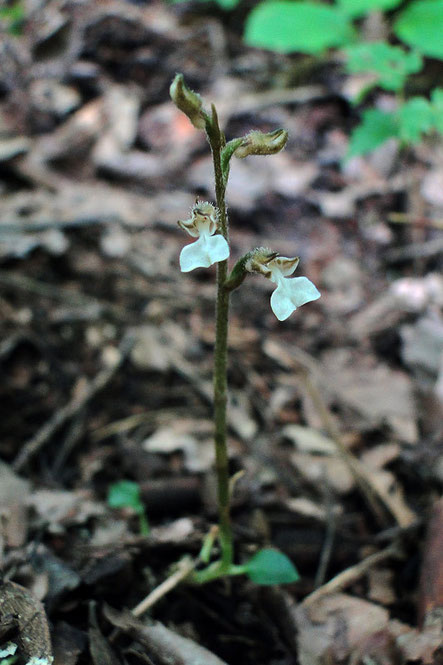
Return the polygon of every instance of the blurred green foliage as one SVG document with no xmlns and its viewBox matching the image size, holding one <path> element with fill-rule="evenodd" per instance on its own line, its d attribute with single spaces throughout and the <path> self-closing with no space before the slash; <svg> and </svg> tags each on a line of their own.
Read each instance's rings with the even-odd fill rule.
<svg viewBox="0 0 443 665">
<path fill-rule="evenodd" d="M 0 7 L 0 24 L 3 24 L 6 31 L 8 33 L 15 36 L 21 36 L 23 29 L 23 24 L 25 16 L 25 11 L 23 6 L 19 1 L 13 5 Z"/>
<path fill-rule="evenodd" d="M 150 529 L 145 512 L 145 508 L 141 499 L 141 492 L 138 483 L 126 480 L 122 480 L 115 483 L 109 487 L 107 501 L 108 505 L 112 508 L 131 508 L 139 517 L 140 534 L 145 536 L 149 534 Z"/>
<path fill-rule="evenodd" d="M 345 56 L 344 70 L 350 74 L 368 74 L 368 83 L 353 101 L 356 105 L 362 103 L 368 92 L 376 87 L 396 93 L 398 109 L 390 113 L 375 109 L 363 111 L 361 124 L 351 133 L 348 156 L 367 153 L 388 139 L 394 137 L 404 144 L 418 143 L 429 132 L 443 133 L 443 88 L 430 91 L 431 102 L 422 96 L 404 100 L 409 77 L 420 72 L 424 65 L 424 58 L 429 57 L 443 60 L 443 0 L 411 0 L 406 3 L 402 0 L 336 0 L 332 3 L 325 0 L 265 0 L 250 11 L 246 19 L 244 39 L 248 45 L 284 53 L 298 52 L 318 56 L 332 48 L 341 49 Z M 384 21 L 391 31 L 389 41 L 363 42 L 358 21 L 374 11 L 388 12 Z M 237 7 L 241 0 L 214 0 L 222 9 L 231 10 Z M 403 44 L 390 44 L 394 40 Z"/>
</svg>

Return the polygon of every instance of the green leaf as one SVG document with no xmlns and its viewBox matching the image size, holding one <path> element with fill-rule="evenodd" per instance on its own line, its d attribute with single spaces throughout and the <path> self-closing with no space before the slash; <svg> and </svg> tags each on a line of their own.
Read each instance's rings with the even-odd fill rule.
<svg viewBox="0 0 443 665">
<path fill-rule="evenodd" d="M 373 11 L 382 10 L 386 11 L 397 7 L 403 0 L 338 0 L 338 5 L 349 17 L 356 18 L 362 16 Z"/>
<path fill-rule="evenodd" d="M 433 123 L 438 132 L 443 133 L 443 88 L 437 88 L 432 91 L 431 96 L 433 119 Z"/>
<path fill-rule="evenodd" d="M 19 2 L 11 6 L 0 8 L 0 26 L 3 20 L 6 24 L 6 30 L 10 35 L 19 36 L 22 34 L 23 23 L 25 16 L 25 10 L 22 4 Z"/>
<path fill-rule="evenodd" d="M 356 127 L 351 136 L 348 157 L 364 154 L 371 151 L 383 143 L 388 139 L 394 137 L 398 137 L 398 128 L 395 113 L 388 113 L 375 109 L 364 111 L 360 125 Z"/>
<path fill-rule="evenodd" d="M 433 110 L 429 102 L 423 97 L 415 97 L 410 99 L 400 107 L 397 113 L 399 129 L 399 136 L 401 140 L 407 143 L 416 143 L 420 141 L 423 134 L 427 133 L 432 128 L 434 119 Z"/>
<path fill-rule="evenodd" d="M 109 489 L 107 501 L 109 506 L 112 508 L 124 508 L 128 507 L 133 509 L 138 514 L 143 513 L 144 508 L 140 498 L 140 488 L 138 484 L 132 481 L 122 480 L 111 485 Z"/>
<path fill-rule="evenodd" d="M 355 73 L 366 72 L 373 73 L 375 77 L 374 84 L 378 84 L 384 89 L 397 91 L 402 89 L 409 74 L 419 72 L 422 66 L 422 57 L 416 52 L 409 52 L 397 46 L 392 46 L 384 42 L 375 42 L 371 43 L 360 44 L 346 48 L 345 51 L 348 58 L 347 63 L 348 72 Z"/>
<path fill-rule="evenodd" d="M 270 585 L 290 583 L 296 582 L 299 578 L 298 572 L 288 557 L 277 550 L 271 549 L 264 549 L 259 551 L 243 566 L 245 574 L 255 583 L 261 585 Z"/>
<path fill-rule="evenodd" d="M 424 54 L 428 56 L 443 59 L 443 0 L 416 0 L 403 11 L 395 23 L 393 29 L 395 33 L 401 40 L 418 49 Z"/>
<path fill-rule="evenodd" d="M 284 52 L 293 52 L 297 51 L 306 53 L 317 54 L 327 48 L 341 46 L 352 41 L 356 34 L 352 25 L 347 17 L 335 8 L 309 2 L 288 2 L 284 0 L 272 0 L 259 5 L 249 13 L 246 23 L 245 40 L 249 45 Z"/>
</svg>

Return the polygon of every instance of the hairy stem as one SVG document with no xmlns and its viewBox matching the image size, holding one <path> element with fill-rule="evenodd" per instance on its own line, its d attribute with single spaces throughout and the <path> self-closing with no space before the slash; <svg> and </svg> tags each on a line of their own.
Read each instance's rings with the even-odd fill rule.
<svg viewBox="0 0 443 665">
<path fill-rule="evenodd" d="M 222 553 L 222 567 L 227 569 L 231 566 L 233 559 L 233 540 L 229 506 L 230 502 L 228 457 L 227 444 L 227 420 L 226 416 L 227 402 L 227 352 L 228 330 L 229 302 L 230 293 L 224 286 L 226 281 L 228 268 L 228 260 L 217 263 L 216 336 L 214 358 L 214 408 L 215 442 L 218 505 L 219 511 L 219 537 Z M 226 180 L 223 176 L 221 157 L 221 152 L 225 144 L 224 136 L 220 130 L 216 113 L 213 106 L 212 115 L 208 137 L 212 153 L 215 178 L 216 201 L 219 214 L 219 223 L 222 234 L 228 242 L 228 222 L 226 212 L 225 196 Z"/>
</svg>

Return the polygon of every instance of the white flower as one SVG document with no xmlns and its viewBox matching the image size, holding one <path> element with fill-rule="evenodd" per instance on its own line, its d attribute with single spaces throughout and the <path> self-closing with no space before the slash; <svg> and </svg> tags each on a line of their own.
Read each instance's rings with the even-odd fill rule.
<svg viewBox="0 0 443 665">
<path fill-rule="evenodd" d="M 295 270 L 299 262 L 299 257 L 291 258 L 281 257 L 267 248 L 259 247 L 250 253 L 245 265 L 247 271 L 261 273 L 278 285 L 271 297 L 271 307 L 277 318 L 281 321 L 285 320 L 299 307 L 308 302 L 318 299 L 321 295 L 313 283 L 307 277 L 289 278 Z"/>
<path fill-rule="evenodd" d="M 270 261 L 266 266 L 270 273 L 269 278 L 278 285 L 271 297 L 271 307 L 278 320 L 282 321 L 287 319 L 297 308 L 311 301 L 318 299 L 321 294 L 312 282 L 306 277 L 298 277 L 289 279 L 288 276 L 293 274 L 299 262 L 298 258 L 291 259 L 286 257 L 279 257 Z"/>
<path fill-rule="evenodd" d="M 185 221 L 179 221 L 179 226 L 186 231 L 192 236 L 199 238 L 195 242 L 183 248 L 180 254 L 180 267 L 182 272 L 188 272 L 199 267 L 208 267 L 217 262 L 227 259 L 229 255 L 229 247 L 225 238 L 221 234 L 214 235 L 217 230 L 217 212 L 215 207 L 207 202 L 202 203 L 197 203 L 192 209 L 190 219 Z"/>
</svg>

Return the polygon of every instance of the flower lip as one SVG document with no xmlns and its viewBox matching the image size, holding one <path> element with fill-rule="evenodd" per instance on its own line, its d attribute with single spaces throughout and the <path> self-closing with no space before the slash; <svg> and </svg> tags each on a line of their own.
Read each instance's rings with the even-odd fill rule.
<svg viewBox="0 0 443 665">
<path fill-rule="evenodd" d="M 271 307 L 278 320 L 283 321 L 287 319 L 297 308 L 320 297 L 320 293 L 313 283 L 306 277 L 289 278 L 281 276 L 271 297 Z"/>
</svg>

